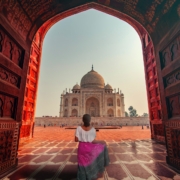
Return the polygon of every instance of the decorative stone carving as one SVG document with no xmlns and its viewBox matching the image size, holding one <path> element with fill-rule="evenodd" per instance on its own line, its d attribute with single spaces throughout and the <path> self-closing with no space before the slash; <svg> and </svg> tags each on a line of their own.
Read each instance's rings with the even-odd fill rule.
<svg viewBox="0 0 180 180">
<path fill-rule="evenodd" d="M 31 77 L 34 77 L 32 78 L 37 79 L 37 71 L 36 73 L 33 69 L 31 72 Z"/>
<path fill-rule="evenodd" d="M 22 125 L 21 127 L 20 134 L 20 138 L 22 138 L 30 136 L 31 125 Z"/>
<path fill-rule="evenodd" d="M 99 3 L 103 4 L 108 6 L 110 4 L 110 0 L 98 0 Z"/>
<path fill-rule="evenodd" d="M 147 62 L 151 60 L 152 59 L 152 55 L 151 52 L 148 52 L 146 56 L 146 60 Z"/>
<path fill-rule="evenodd" d="M 35 92 L 31 90 L 29 90 L 29 96 L 30 98 L 35 99 Z"/>
<path fill-rule="evenodd" d="M 151 104 L 151 108 L 152 107 L 156 106 L 156 102 L 152 102 Z"/>
<path fill-rule="evenodd" d="M 100 99 L 100 94 L 92 94 L 88 93 L 90 94 L 85 94 L 85 100 L 86 100 L 91 97 L 93 96 L 94 97 L 98 99 L 99 101 Z"/>
<path fill-rule="evenodd" d="M 10 160 L 11 156 L 11 149 L 13 137 L 13 131 L 11 130 L 6 130 L 8 131 L 4 131 L 0 132 L 1 141 L 0 142 L 0 163 L 2 163 L 6 161 Z"/>
<path fill-rule="evenodd" d="M 28 120 L 32 120 L 33 116 L 33 112 L 28 112 L 28 117 L 27 115 Z"/>
<path fill-rule="evenodd" d="M 156 96 L 156 94 L 155 89 L 151 89 L 153 90 L 149 91 L 150 95 L 150 98 L 155 98 Z"/>
<path fill-rule="evenodd" d="M 0 172 L 3 173 L 9 169 L 10 167 L 15 166 L 16 162 L 17 150 L 18 138 L 19 134 L 19 125 L 18 123 L 14 123 L 10 122 L 12 123 L 0 123 L 0 135 L 1 139 L 0 144 Z"/>
<path fill-rule="evenodd" d="M 180 53 L 180 52 L 177 42 L 176 42 L 172 44 L 171 48 L 171 52 L 172 56 L 171 54 L 171 59 L 172 61 L 177 58 L 179 57 Z"/>
<path fill-rule="evenodd" d="M 180 5 L 178 5 L 177 9 L 177 13 L 180 18 Z"/>
<path fill-rule="evenodd" d="M 3 117 L 3 102 L 1 98 L 0 99 L 0 117 Z"/>
<path fill-rule="evenodd" d="M 165 51 L 163 54 L 162 63 L 162 67 L 165 67 L 171 62 L 170 53 L 169 51 Z"/>
<path fill-rule="evenodd" d="M 16 63 L 18 65 L 20 65 L 21 60 L 21 56 L 22 54 L 20 50 L 17 46 L 14 46 L 13 50 L 12 61 Z"/>
<path fill-rule="evenodd" d="M 2 52 L 3 42 L 3 35 L 1 31 L 0 32 L 0 52 Z"/>
<path fill-rule="evenodd" d="M 1 115 L 0 117 L 2 117 L 15 118 L 15 112 L 16 114 L 15 110 L 16 102 L 16 98 L 3 94 L 0 93 L 0 100 L 1 104 L 0 102 L 1 106 L 0 104 Z"/>
<path fill-rule="evenodd" d="M 173 63 L 171 62 L 179 58 L 180 56 L 180 42 L 179 40 L 180 36 L 179 36 L 175 38 L 171 41 L 170 45 L 169 45 L 164 48 L 165 49 L 161 51 L 160 54 L 161 65 L 162 69 L 171 63 Z"/>
<path fill-rule="evenodd" d="M 12 117 L 13 115 L 13 108 L 14 110 L 13 105 L 12 100 L 11 102 L 10 100 L 6 102 L 5 106 L 4 117 Z"/>
<path fill-rule="evenodd" d="M 153 124 L 154 135 L 163 136 L 164 136 L 164 129 L 163 124 Z"/>
<path fill-rule="evenodd" d="M 152 70 L 151 69 L 148 73 L 148 78 L 151 79 L 152 79 L 154 75 Z"/>
<path fill-rule="evenodd" d="M 29 18 L 20 5 L 17 1 L 12 1 L 15 3 L 11 3 L 11 1 L 7 1 L 5 5 L 6 7 L 6 11 L 4 12 L 6 17 L 9 22 L 18 33 L 21 34 L 24 39 L 26 38 L 27 34 L 30 29 L 32 23 L 31 22 Z"/>
<path fill-rule="evenodd" d="M 40 33 L 38 31 L 35 36 L 34 40 L 37 46 L 40 47 L 41 37 L 40 38 Z"/>
<path fill-rule="evenodd" d="M 164 78 L 164 86 L 165 88 L 179 81 L 180 81 L 180 70 L 175 71 L 173 74 L 170 74 Z"/>
<path fill-rule="evenodd" d="M 165 134 L 163 124 L 153 124 L 154 135 L 163 136 L 164 136 L 164 132 Z"/>
<path fill-rule="evenodd" d="M 12 60 L 12 53 L 13 47 L 12 46 L 12 42 L 7 39 L 5 42 L 5 47 L 3 48 L 4 50 L 3 54 L 7 57 Z"/>
<path fill-rule="evenodd" d="M 35 69 L 38 69 L 38 66 L 33 60 L 32 64 Z"/>
<path fill-rule="evenodd" d="M 180 115 L 180 94 L 170 97 L 167 98 L 167 104 L 169 116 L 169 118 L 174 117 L 179 117 Z"/>
<path fill-rule="evenodd" d="M 157 119 L 155 120 L 160 119 L 158 111 L 156 107 L 154 108 L 152 108 L 151 111 L 151 120 L 154 120 Z"/>
<path fill-rule="evenodd" d="M 36 83 L 35 83 L 32 81 L 30 81 L 30 85 L 34 88 L 36 88 Z"/>
<path fill-rule="evenodd" d="M 20 83 L 20 77 L 17 75 L 16 75 L 8 70 L 1 66 L 0 67 L 0 79 L 5 81 L 9 83 L 14 86 L 19 87 Z"/>
<path fill-rule="evenodd" d="M 171 139 L 172 143 L 173 157 L 179 159 L 180 159 L 180 129 L 171 129 Z"/>
<path fill-rule="evenodd" d="M 11 60 L 20 67 L 22 68 L 23 64 L 24 55 L 24 51 L 23 48 L 18 45 L 18 43 L 13 40 L 7 33 L 2 30 L 1 31 L 1 26 L 0 28 L 0 52 L 2 52 L 5 56 Z"/>
</svg>

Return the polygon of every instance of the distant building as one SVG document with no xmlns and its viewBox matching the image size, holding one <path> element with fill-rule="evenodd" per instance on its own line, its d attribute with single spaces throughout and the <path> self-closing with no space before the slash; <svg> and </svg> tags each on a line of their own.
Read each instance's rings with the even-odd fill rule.
<svg viewBox="0 0 180 180">
<path fill-rule="evenodd" d="M 113 88 L 108 84 L 106 86 L 103 77 L 95 71 L 94 72 L 93 67 L 92 65 L 92 70 L 86 74 L 82 77 L 80 85 L 77 84 L 73 87 L 72 92 L 65 90 L 67 91 L 62 94 L 61 95 L 60 108 L 59 117 L 82 117 L 85 113 L 89 114 L 93 117 L 125 117 L 125 113 L 124 96 L 121 92 L 114 90 L 113 92 Z"/>
</svg>

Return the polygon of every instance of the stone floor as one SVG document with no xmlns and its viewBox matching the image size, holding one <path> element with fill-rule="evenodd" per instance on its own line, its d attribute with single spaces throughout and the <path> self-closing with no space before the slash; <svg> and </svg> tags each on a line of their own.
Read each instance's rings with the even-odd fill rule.
<svg viewBox="0 0 180 180">
<path fill-rule="evenodd" d="M 166 155 L 166 149 L 164 145 L 158 144 L 150 139 L 150 133 L 149 129 L 143 129 L 140 127 L 123 127 L 122 129 L 108 130 L 100 130 L 97 134 L 97 139 L 105 140 L 107 143 L 110 159 L 110 165 L 107 167 L 105 172 L 99 176 L 98 180 L 146 180 L 144 179 L 153 180 L 157 179 L 168 180 L 172 179 L 176 180 L 180 180 L 180 175 L 169 168 L 165 161 Z M 19 151 L 19 164 L 16 170 L 2 179 L 5 180 L 75 180 L 77 172 L 77 145 L 79 144 L 74 142 L 74 136 L 75 130 L 67 130 L 63 128 L 53 127 L 48 127 L 44 128 L 40 127 L 36 127 L 35 130 L 34 138 L 20 146 Z"/>
</svg>

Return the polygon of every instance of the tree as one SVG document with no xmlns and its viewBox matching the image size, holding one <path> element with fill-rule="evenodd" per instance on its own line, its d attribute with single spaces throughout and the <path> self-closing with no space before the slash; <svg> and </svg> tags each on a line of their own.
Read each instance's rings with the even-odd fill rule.
<svg viewBox="0 0 180 180">
<path fill-rule="evenodd" d="M 127 113 L 125 110 L 125 117 L 129 117 L 128 111 Z"/>
<path fill-rule="evenodd" d="M 131 106 L 128 108 L 129 112 L 129 116 L 132 117 L 137 117 L 138 115 L 136 109 L 133 108 L 133 106 Z"/>
<path fill-rule="evenodd" d="M 143 115 L 141 116 L 145 117 L 149 117 L 148 113 L 143 113 Z"/>
</svg>

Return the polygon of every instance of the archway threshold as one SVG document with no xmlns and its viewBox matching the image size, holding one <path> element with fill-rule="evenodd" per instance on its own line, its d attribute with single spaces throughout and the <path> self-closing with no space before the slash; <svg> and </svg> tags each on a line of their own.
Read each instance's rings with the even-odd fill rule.
<svg viewBox="0 0 180 180">
<path fill-rule="evenodd" d="M 176 179 L 180 178 L 178 174 L 168 167 L 166 163 L 166 150 L 165 145 L 156 143 L 156 142 L 150 139 L 150 130 L 145 127 L 142 130 L 142 126 L 135 126 L 133 127 L 122 127 L 122 129 L 101 129 L 97 134 L 96 138 L 99 140 L 105 140 L 107 144 L 111 163 L 106 169 L 104 173 L 99 175 L 99 179 L 109 180 L 110 179 L 134 179 L 138 178 L 145 179 L 166 179 L 164 178 Z M 4 178 L 4 180 L 10 179 L 34 179 L 38 180 L 47 179 L 62 179 L 66 180 L 75 179 L 77 174 L 77 149 L 78 143 L 74 142 L 74 137 L 75 129 L 68 129 L 57 127 L 39 127 L 39 126 L 35 128 L 35 137 L 27 142 L 27 143 L 20 146 L 18 154 L 19 160 L 19 164 L 16 169 Z"/>
</svg>

